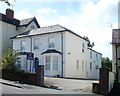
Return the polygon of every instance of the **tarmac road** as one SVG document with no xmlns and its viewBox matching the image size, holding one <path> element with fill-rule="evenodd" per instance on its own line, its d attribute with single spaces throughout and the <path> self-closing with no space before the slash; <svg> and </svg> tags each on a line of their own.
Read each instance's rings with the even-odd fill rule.
<svg viewBox="0 0 120 96">
<path fill-rule="evenodd" d="M 84 80 L 78 79 L 80 80 L 76 79 L 69 79 L 59 78 L 49 77 L 45 77 L 44 79 L 45 85 L 50 87 L 51 86 L 57 86 L 61 88 L 62 90 L 66 90 L 77 91 L 78 92 L 79 91 L 86 92 L 91 94 L 92 92 L 92 83 L 99 83 L 99 81 L 97 80 Z"/>
</svg>

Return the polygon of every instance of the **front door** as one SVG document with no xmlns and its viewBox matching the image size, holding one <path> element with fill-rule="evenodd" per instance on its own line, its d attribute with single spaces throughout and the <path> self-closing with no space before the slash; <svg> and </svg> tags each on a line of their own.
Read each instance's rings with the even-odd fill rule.
<svg viewBox="0 0 120 96">
<path fill-rule="evenodd" d="M 39 64 L 39 59 L 37 58 L 35 58 L 34 69 L 35 67 L 35 73 L 37 71 L 37 67 Z"/>
</svg>

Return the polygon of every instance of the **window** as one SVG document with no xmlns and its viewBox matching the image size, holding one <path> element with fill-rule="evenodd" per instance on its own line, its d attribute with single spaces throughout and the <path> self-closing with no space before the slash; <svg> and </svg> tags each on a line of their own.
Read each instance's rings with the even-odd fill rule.
<svg viewBox="0 0 120 96">
<path fill-rule="evenodd" d="M 54 42 L 54 37 L 52 36 L 53 37 L 49 37 L 48 40 L 48 45 L 49 43 L 48 47 L 50 48 L 54 48 L 55 47 Z"/>
<path fill-rule="evenodd" d="M 83 71 L 85 66 L 84 65 L 84 61 L 82 61 L 82 69 Z"/>
<path fill-rule="evenodd" d="M 92 69 L 92 62 L 90 62 L 90 69 Z"/>
<path fill-rule="evenodd" d="M 92 51 L 90 51 L 90 58 L 92 58 Z"/>
<path fill-rule="evenodd" d="M 35 29 L 35 26 L 33 25 L 32 24 L 31 29 Z"/>
<path fill-rule="evenodd" d="M 50 70 L 50 66 L 51 60 L 50 56 L 46 56 L 45 61 L 45 70 Z"/>
<path fill-rule="evenodd" d="M 99 67 L 100 66 L 96 65 L 95 69 L 99 69 Z"/>
<path fill-rule="evenodd" d="M 21 67 L 21 58 L 17 58 L 16 66 L 17 65 Z"/>
<path fill-rule="evenodd" d="M 53 56 L 53 70 L 58 70 L 58 56 Z"/>
<path fill-rule="evenodd" d="M 98 54 L 96 54 L 96 61 L 98 61 Z"/>
<path fill-rule="evenodd" d="M 79 61 L 78 59 L 76 64 L 78 64 L 76 66 L 78 70 L 79 68 Z"/>
<path fill-rule="evenodd" d="M 82 45 L 82 52 L 84 52 L 85 46 L 83 42 Z"/>
<path fill-rule="evenodd" d="M 25 51 L 25 40 L 24 40 L 22 41 L 21 42 L 21 51 Z"/>
<path fill-rule="evenodd" d="M 23 57 L 23 69 L 26 70 L 27 70 L 26 58 L 27 57 Z"/>
<path fill-rule="evenodd" d="M 37 38 L 38 39 L 34 39 L 34 49 L 39 49 L 39 39 Z"/>
</svg>

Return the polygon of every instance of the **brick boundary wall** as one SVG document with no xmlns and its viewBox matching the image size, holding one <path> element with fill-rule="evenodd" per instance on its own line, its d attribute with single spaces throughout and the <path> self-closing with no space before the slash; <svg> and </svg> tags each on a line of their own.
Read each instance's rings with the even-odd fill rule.
<svg viewBox="0 0 120 96">
<path fill-rule="evenodd" d="M 1 75 L 0 78 L 7 79 L 8 80 L 19 81 L 21 83 L 31 84 L 40 86 L 44 86 L 44 66 L 43 65 L 39 65 L 38 67 L 38 71 L 35 73 L 28 73 L 18 72 L 14 72 L 6 70 L 0 70 L 1 72 L 0 73 L 2 73 L 2 77 Z"/>
</svg>

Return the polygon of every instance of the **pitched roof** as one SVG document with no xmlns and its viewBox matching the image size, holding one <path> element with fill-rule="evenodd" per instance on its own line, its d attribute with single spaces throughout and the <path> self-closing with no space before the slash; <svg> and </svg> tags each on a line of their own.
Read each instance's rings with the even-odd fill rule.
<svg viewBox="0 0 120 96">
<path fill-rule="evenodd" d="M 55 33 L 68 31 L 68 32 L 72 33 L 72 34 L 77 36 L 83 39 L 88 42 L 88 41 L 83 38 L 79 35 L 72 31 L 58 24 L 57 25 L 47 26 L 48 27 L 43 27 L 36 29 L 31 30 L 23 33 L 11 38 L 12 39 L 17 38 L 21 38 L 31 36 L 41 35 L 46 34 Z"/>
<path fill-rule="evenodd" d="M 36 23 L 38 28 L 40 28 L 40 26 L 37 21 L 35 17 L 30 18 L 24 19 L 20 21 L 20 26 L 26 26 L 26 27 L 33 21 Z"/>
<path fill-rule="evenodd" d="M 39 29 L 40 27 L 40 26 L 37 21 L 35 17 L 25 19 L 21 20 L 15 19 L 16 18 L 11 19 L 6 17 L 7 16 L 1 13 L 0 14 L 0 21 L 3 21 L 17 26 L 26 26 L 27 27 L 30 23 L 34 21 Z"/>
<path fill-rule="evenodd" d="M 19 26 L 20 22 L 20 21 L 14 18 L 14 19 L 7 18 L 6 15 L 5 15 L 1 13 L 0 14 L 0 21 L 3 21 L 14 25 Z"/>
<path fill-rule="evenodd" d="M 65 31 L 66 29 L 57 24 L 57 25 L 50 26 L 38 28 L 38 29 L 29 30 L 29 31 L 23 33 L 11 38 L 11 39 L 14 38 L 26 37 L 31 36 L 44 34 L 48 34 L 52 33 L 61 32 Z"/>
</svg>

